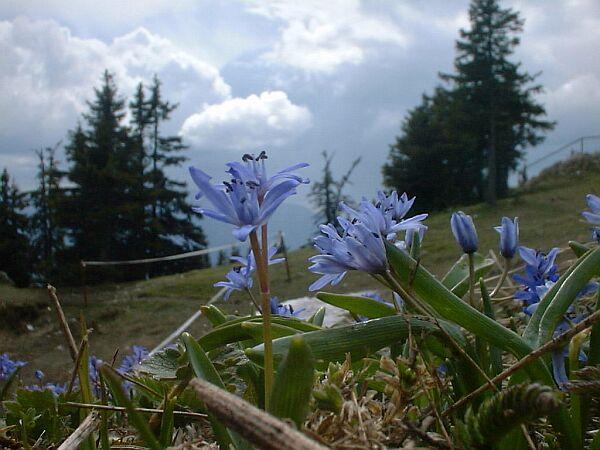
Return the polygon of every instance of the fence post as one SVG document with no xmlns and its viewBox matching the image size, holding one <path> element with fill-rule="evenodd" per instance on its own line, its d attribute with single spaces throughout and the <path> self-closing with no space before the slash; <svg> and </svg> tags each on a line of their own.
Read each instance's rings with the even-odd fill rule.
<svg viewBox="0 0 600 450">
<path fill-rule="evenodd" d="M 87 309 L 88 303 L 88 295 L 86 279 L 86 265 L 85 263 L 82 259 L 80 262 L 80 267 L 81 283 L 84 300 L 84 305 Z"/>
<path fill-rule="evenodd" d="M 278 234 L 280 249 L 284 256 L 284 261 L 286 272 L 287 278 L 286 278 L 289 283 L 291 280 L 291 275 L 287 250 L 284 240 L 284 236 L 282 231 L 280 230 Z"/>
</svg>

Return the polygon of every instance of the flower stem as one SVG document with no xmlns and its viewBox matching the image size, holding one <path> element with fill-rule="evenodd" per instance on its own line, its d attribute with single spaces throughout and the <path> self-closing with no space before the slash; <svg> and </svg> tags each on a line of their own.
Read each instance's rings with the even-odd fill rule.
<svg viewBox="0 0 600 450">
<path fill-rule="evenodd" d="M 469 269 L 469 302 L 472 307 L 478 310 L 480 309 L 476 306 L 474 290 L 475 290 L 475 270 L 474 257 L 474 253 L 468 253 Z"/>
<path fill-rule="evenodd" d="M 262 315 L 262 310 L 255 297 L 251 290 L 252 289 L 246 288 L 246 290 L 249 296 L 257 311 L 261 313 Z"/>
<path fill-rule="evenodd" d="M 509 259 L 504 258 L 504 266 L 503 271 L 499 280 L 496 286 L 490 295 L 491 299 L 499 294 L 500 289 L 504 283 L 508 275 L 510 267 L 511 260 Z"/>
<path fill-rule="evenodd" d="M 250 242 L 255 258 L 258 278 L 260 286 L 262 301 L 263 331 L 264 349 L 265 409 L 268 410 L 273 381 L 273 362 L 272 343 L 271 328 L 270 303 L 269 284 L 267 266 L 259 245 L 257 233 L 254 231 L 250 233 Z M 268 252 L 268 248 L 262 248 L 263 252 Z M 263 237 L 263 243 L 267 240 Z"/>
</svg>

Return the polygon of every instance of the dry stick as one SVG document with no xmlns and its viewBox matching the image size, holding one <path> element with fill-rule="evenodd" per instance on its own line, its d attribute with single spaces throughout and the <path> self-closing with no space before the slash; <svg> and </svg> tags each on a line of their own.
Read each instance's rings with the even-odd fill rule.
<svg viewBox="0 0 600 450">
<path fill-rule="evenodd" d="M 71 393 L 75 383 L 77 376 L 82 354 L 88 342 L 86 338 L 82 339 L 78 350 L 76 359 L 74 365 L 67 391 L 67 396 Z"/>
<path fill-rule="evenodd" d="M 74 402 L 65 402 L 64 405 L 77 408 L 86 409 L 92 409 L 112 411 L 121 412 L 127 412 L 125 407 L 106 405 L 97 404 L 93 404 Z M 192 418 L 197 419 L 208 419 L 206 414 L 175 410 L 172 414 L 179 416 Z M 155 414 L 163 414 L 164 410 L 160 409 L 148 408 L 134 408 L 136 412 Z"/>
<path fill-rule="evenodd" d="M 95 430 L 99 426 L 100 418 L 96 412 L 92 411 L 81 423 L 78 427 L 60 446 L 57 450 L 77 450 L 82 442 L 86 440 Z"/>
<path fill-rule="evenodd" d="M 78 349 L 72 334 L 70 330 L 65 316 L 56 293 L 56 288 L 49 284 L 48 283 L 47 288 L 50 298 L 52 301 L 56 312 L 60 327 L 67 342 L 71 357 L 74 362 L 77 358 Z"/>
<path fill-rule="evenodd" d="M 446 449 L 452 449 L 444 440 L 436 439 L 431 436 L 426 432 L 421 430 L 414 424 L 410 422 L 403 422 L 399 424 L 406 431 L 413 434 L 417 436 L 424 441 L 433 446 L 437 448 Z"/>
<path fill-rule="evenodd" d="M 525 366 L 544 354 L 554 349 L 559 347 L 574 336 L 584 330 L 590 327 L 595 323 L 600 322 L 600 311 L 596 311 L 587 318 L 564 333 L 554 338 L 531 352 L 516 363 L 491 379 L 494 386 Z M 446 415 L 452 411 L 462 406 L 469 401 L 489 388 L 489 384 L 484 384 L 464 397 L 459 400 L 443 412 L 442 415 Z"/>
<path fill-rule="evenodd" d="M 209 411 L 213 414 L 226 426 L 234 430 L 254 445 L 264 450 L 324 450 L 328 448 L 313 440 L 304 434 L 271 415 L 259 409 L 228 391 L 221 389 L 206 381 L 196 378 L 189 383 Z"/>
</svg>

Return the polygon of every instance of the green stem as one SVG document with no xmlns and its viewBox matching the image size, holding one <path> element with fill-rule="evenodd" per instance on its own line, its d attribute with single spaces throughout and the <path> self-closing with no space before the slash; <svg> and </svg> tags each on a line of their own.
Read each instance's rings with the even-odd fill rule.
<svg viewBox="0 0 600 450">
<path fill-rule="evenodd" d="M 511 260 L 509 259 L 504 258 L 504 267 L 500 278 L 496 286 L 490 295 L 491 298 L 495 297 L 499 294 L 500 290 L 506 279 L 508 275 L 510 268 L 511 264 Z"/>
<path fill-rule="evenodd" d="M 257 268 L 257 273 L 260 286 L 262 302 L 263 331 L 264 351 L 264 370 L 265 374 L 264 378 L 265 394 L 265 410 L 269 409 L 270 394 L 272 390 L 273 380 L 273 358 L 271 328 L 270 299 L 268 273 L 263 254 L 260 248 L 256 231 L 250 232 L 250 241 L 252 250 L 254 254 Z M 269 248 L 262 248 L 263 252 L 267 253 Z M 266 240 L 263 237 L 263 246 Z"/>
<path fill-rule="evenodd" d="M 249 288 L 246 288 L 246 290 L 251 300 L 255 307 L 258 312 L 262 313 L 261 308 L 252 292 Z M 255 314 L 254 313 L 253 311 L 251 315 Z"/>
<path fill-rule="evenodd" d="M 474 253 L 468 253 L 469 271 L 469 304 L 474 308 L 479 310 L 475 302 L 475 296 L 474 292 L 475 288 L 475 270 Z"/>
</svg>

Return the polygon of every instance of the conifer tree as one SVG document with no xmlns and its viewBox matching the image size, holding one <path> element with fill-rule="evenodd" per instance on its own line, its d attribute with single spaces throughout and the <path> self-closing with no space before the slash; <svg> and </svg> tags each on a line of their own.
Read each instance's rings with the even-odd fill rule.
<svg viewBox="0 0 600 450">
<path fill-rule="evenodd" d="M 455 61 L 455 74 L 442 74 L 442 78 L 449 81 L 463 100 L 469 120 L 465 125 L 465 131 L 479 138 L 474 150 L 483 154 L 486 161 L 486 199 L 491 204 L 495 204 L 497 197 L 507 194 L 509 172 L 515 169 L 526 146 L 535 146 L 544 140 L 543 132 L 553 128 L 554 123 L 542 119 L 546 114 L 544 106 L 534 100 L 534 96 L 542 91 L 542 86 L 533 83 L 537 77 L 522 70 L 521 63 L 509 60 L 520 41 L 518 36 L 523 30 L 524 21 L 520 18 L 519 13 L 510 8 L 502 9 L 497 0 L 472 0 L 469 11 L 470 30 L 460 30 L 461 39 L 456 42 L 457 54 Z"/>
<path fill-rule="evenodd" d="M 35 210 L 30 219 L 30 225 L 33 251 L 36 262 L 36 271 L 48 281 L 56 282 L 56 277 L 59 276 L 58 269 L 58 259 L 63 256 L 65 247 L 65 232 L 60 219 L 60 211 L 64 201 L 63 192 L 60 185 L 64 174 L 59 168 L 56 156 L 57 146 L 41 149 L 36 152 L 39 160 L 38 165 L 38 188 L 31 195 L 31 203 Z"/>
<path fill-rule="evenodd" d="M 95 100 L 88 102 L 89 112 L 83 116 L 86 124 L 85 129 L 80 125 L 70 134 L 66 152 L 70 167 L 68 178 L 74 185 L 70 190 L 63 214 L 67 219 L 73 244 L 72 251 L 77 259 L 92 259 L 109 260 L 130 258 L 130 244 L 136 233 L 131 227 L 132 217 L 138 206 L 135 200 L 135 182 L 137 177 L 135 160 L 129 156 L 132 148 L 126 127 L 123 122 L 125 117 L 124 100 L 119 97 L 112 75 L 107 70 L 103 76 L 102 86 L 95 89 Z"/>
<path fill-rule="evenodd" d="M 25 195 L 19 191 L 15 183 L 11 179 L 6 167 L 0 177 L 0 271 L 4 271 L 15 284 L 20 287 L 28 286 L 30 280 L 31 266 L 29 242 L 27 234 L 28 224 L 28 219 L 24 212 L 26 206 Z"/>
</svg>

